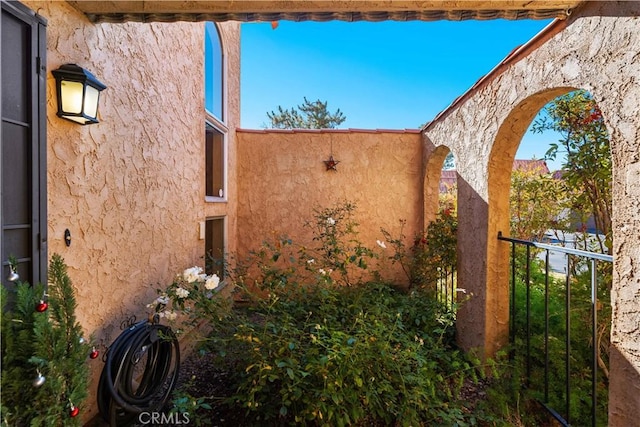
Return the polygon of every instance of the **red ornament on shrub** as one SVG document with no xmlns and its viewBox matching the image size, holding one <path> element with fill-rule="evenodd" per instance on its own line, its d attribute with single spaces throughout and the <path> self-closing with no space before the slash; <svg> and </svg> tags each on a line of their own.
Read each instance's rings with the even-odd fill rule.
<svg viewBox="0 0 640 427">
<path fill-rule="evenodd" d="M 37 312 L 42 312 L 46 311 L 48 307 L 48 303 L 46 301 L 42 300 L 40 300 L 36 305 L 35 309 L 36 309 Z"/>
<path fill-rule="evenodd" d="M 91 352 L 90 351 L 89 357 L 92 359 L 96 359 L 98 357 L 99 353 L 99 352 L 94 346 Z"/>
<path fill-rule="evenodd" d="M 69 411 L 69 416 L 73 418 L 74 417 L 76 417 L 79 413 L 79 408 L 72 405 Z"/>
</svg>

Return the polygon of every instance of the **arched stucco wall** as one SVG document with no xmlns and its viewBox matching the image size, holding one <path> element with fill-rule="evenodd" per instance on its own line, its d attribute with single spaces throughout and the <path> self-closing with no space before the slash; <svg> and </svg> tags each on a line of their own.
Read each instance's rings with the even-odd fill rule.
<svg viewBox="0 0 640 427">
<path fill-rule="evenodd" d="M 422 229 L 432 221 L 436 219 L 439 205 L 439 188 L 441 176 L 441 172 L 445 159 L 450 152 L 449 148 L 443 145 L 436 146 L 425 136 L 423 136 L 424 140 L 423 164 L 425 164 L 423 189 L 424 195 L 424 224 Z"/>
<path fill-rule="evenodd" d="M 507 190 L 506 178 L 520 138 L 536 112 L 546 101 L 573 88 L 583 88 L 590 92 L 604 113 L 611 140 L 614 169 L 613 188 L 614 283 L 612 293 L 613 314 L 612 331 L 610 405 L 610 425 L 631 425 L 640 411 L 640 283 L 640 75 L 640 4 L 633 2 L 588 2 L 565 23 L 557 25 L 558 30 L 488 77 L 476 88 L 425 128 L 425 136 L 437 146 L 446 144 L 459 154 L 456 160 L 459 177 L 459 285 L 473 292 L 475 296 L 460 310 L 458 326 L 461 344 L 466 348 L 482 348 L 485 354 L 491 354 L 505 342 L 508 325 L 507 321 L 506 260 L 496 241 L 497 231 L 508 224 Z"/>
<path fill-rule="evenodd" d="M 506 344 L 507 337 L 505 325 L 508 324 L 509 308 L 508 297 L 509 271 L 507 267 L 510 254 L 509 246 L 492 237 L 501 232 L 505 235 L 509 235 L 510 221 L 509 190 L 511 183 L 512 164 L 519 145 L 528 127 L 541 108 L 551 100 L 572 90 L 572 88 L 554 88 L 533 94 L 518 104 L 511 110 L 498 130 L 490 154 L 488 168 L 488 180 L 487 259 L 495 261 L 487 264 L 487 306 L 494 308 L 494 318 L 498 320 L 496 331 L 493 341 L 489 342 L 486 348 L 492 353 Z"/>
</svg>

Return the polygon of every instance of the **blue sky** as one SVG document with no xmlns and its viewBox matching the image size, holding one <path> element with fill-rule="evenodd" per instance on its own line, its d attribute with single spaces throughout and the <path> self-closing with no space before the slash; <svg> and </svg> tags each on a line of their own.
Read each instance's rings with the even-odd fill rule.
<svg viewBox="0 0 640 427">
<path fill-rule="evenodd" d="M 280 21 L 275 31 L 269 23 L 242 23 L 241 50 L 241 127 L 246 128 L 262 128 L 269 121 L 265 113 L 281 107 L 290 108 L 302 103 L 303 99 L 327 101 L 330 112 L 340 108 L 347 118 L 341 128 L 388 129 L 416 128 L 432 119 L 493 68 L 515 48 L 525 43 L 546 26 L 551 20 L 488 21 L 384 22 L 300 22 Z M 516 157 L 526 159 L 543 156 L 554 136 L 534 135 L 527 131 Z"/>
</svg>

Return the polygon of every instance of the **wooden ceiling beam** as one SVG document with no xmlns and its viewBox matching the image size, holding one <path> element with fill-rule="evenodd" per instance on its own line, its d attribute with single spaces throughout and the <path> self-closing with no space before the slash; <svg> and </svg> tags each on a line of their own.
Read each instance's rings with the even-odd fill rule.
<svg viewBox="0 0 640 427">
<path fill-rule="evenodd" d="M 300 1 L 228 0 L 192 1 L 162 1 L 154 0 L 132 1 L 102 1 L 86 0 L 72 1 L 68 0 L 70 4 L 85 14 L 94 22 L 159 21 L 163 22 L 182 21 L 228 20 L 247 21 L 292 20 L 296 21 L 357 20 L 377 21 L 382 20 L 436 20 L 495 19 L 499 18 L 512 19 L 537 19 L 562 18 L 583 1 L 579 0 L 466 0 L 448 1 L 362 0 L 318 1 L 312 0 Z"/>
</svg>

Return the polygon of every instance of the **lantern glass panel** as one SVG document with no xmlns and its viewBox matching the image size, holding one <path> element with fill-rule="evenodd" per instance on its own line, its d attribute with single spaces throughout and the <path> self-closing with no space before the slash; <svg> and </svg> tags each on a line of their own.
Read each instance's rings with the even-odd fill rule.
<svg viewBox="0 0 640 427">
<path fill-rule="evenodd" d="M 86 86 L 85 100 L 84 111 L 87 116 L 94 118 L 97 116 L 98 101 L 99 95 L 99 91 L 95 88 L 91 86 Z"/>
<path fill-rule="evenodd" d="M 61 81 L 61 99 L 64 113 L 79 114 L 82 110 L 83 90 L 84 86 L 82 82 L 66 81 Z"/>
</svg>

